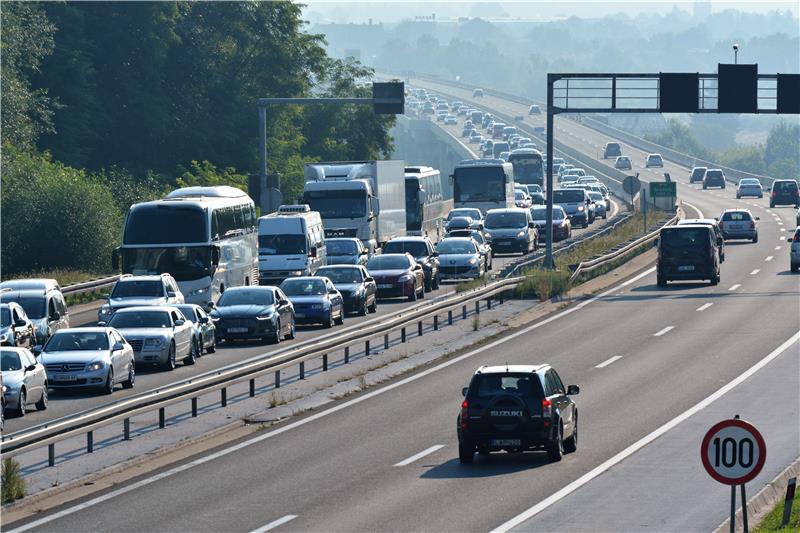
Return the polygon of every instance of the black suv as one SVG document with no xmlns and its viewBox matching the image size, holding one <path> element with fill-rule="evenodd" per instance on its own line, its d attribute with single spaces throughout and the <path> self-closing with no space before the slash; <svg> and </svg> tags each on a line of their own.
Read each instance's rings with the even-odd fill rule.
<svg viewBox="0 0 800 533">
<path fill-rule="evenodd" d="M 438 255 L 432 242 L 428 237 L 413 236 L 409 237 L 400 237 L 392 239 L 383 246 L 382 253 L 387 254 L 402 254 L 407 252 L 413 256 L 417 263 L 422 266 L 424 274 L 424 288 L 425 292 L 438 289 L 440 284 L 439 265 Z"/>
<path fill-rule="evenodd" d="M 622 155 L 620 144 L 616 142 L 607 142 L 604 149 L 603 159 L 614 158 Z"/>
<path fill-rule="evenodd" d="M 475 451 L 481 454 L 503 450 L 514 452 L 543 448 L 547 451 L 551 460 L 559 462 L 565 452 L 573 452 L 577 449 L 578 437 L 578 410 L 570 396 L 579 394 L 579 387 L 573 384 L 565 388 L 561 379 L 553 368 L 545 365 L 512 365 L 481 367 L 475 372 L 468 387 L 463 389 L 464 398 L 457 420 L 457 432 L 459 444 L 459 459 L 462 464 L 472 463 Z"/>
<path fill-rule="evenodd" d="M 794 180 L 775 180 L 772 185 L 770 199 L 770 207 L 774 207 L 777 205 L 793 205 L 796 207 L 800 207 L 800 190 L 798 187 L 798 183 Z"/>
</svg>

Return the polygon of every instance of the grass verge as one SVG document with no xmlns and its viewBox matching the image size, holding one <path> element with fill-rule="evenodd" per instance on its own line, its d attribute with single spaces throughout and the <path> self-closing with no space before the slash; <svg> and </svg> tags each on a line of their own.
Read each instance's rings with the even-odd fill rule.
<svg viewBox="0 0 800 533">
<path fill-rule="evenodd" d="M 781 498 L 770 512 L 758 526 L 750 531 L 757 533 L 788 532 L 795 532 L 800 531 L 800 502 L 796 497 L 793 505 L 788 524 L 782 528 L 781 525 L 784 509 L 784 498 Z"/>
<path fill-rule="evenodd" d="M 77 270 L 56 269 L 54 270 L 44 270 L 13 274 L 3 279 L 16 279 L 39 278 L 56 279 L 62 287 L 69 285 L 83 282 L 107 276 L 109 274 Z"/>
<path fill-rule="evenodd" d="M 20 472 L 20 464 L 12 458 L 4 458 L 2 464 L 2 473 L 0 482 L 2 485 L 2 503 L 4 504 L 12 502 L 25 496 L 26 490 L 25 482 Z"/>
</svg>

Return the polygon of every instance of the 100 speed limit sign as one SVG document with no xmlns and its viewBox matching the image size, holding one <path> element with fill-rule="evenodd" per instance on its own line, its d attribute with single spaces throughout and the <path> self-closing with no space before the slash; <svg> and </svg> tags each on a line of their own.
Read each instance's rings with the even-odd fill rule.
<svg viewBox="0 0 800 533">
<path fill-rule="evenodd" d="M 701 446 L 701 454 L 703 465 L 711 477 L 723 484 L 734 485 L 744 484 L 756 477 L 760 473 L 766 459 L 766 445 L 761 433 L 751 424 L 741 419 L 731 419 L 717 423 L 706 433 Z"/>
</svg>

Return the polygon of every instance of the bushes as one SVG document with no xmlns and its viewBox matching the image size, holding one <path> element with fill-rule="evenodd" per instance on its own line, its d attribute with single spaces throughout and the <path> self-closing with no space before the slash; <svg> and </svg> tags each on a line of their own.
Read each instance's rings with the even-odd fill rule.
<svg viewBox="0 0 800 533">
<path fill-rule="evenodd" d="M 522 283 L 518 285 L 515 292 L 518 297 L 525 298 L 537 297 L 540 301 L 545 301 L 555 296 L 559 296 L 568 292 L 571 287 L 570 274 L 569 270 L 549 270 L 541 268 L 533 268 L 525 271 L 525 279 Z"/>
<path fill-rule="evenodd" d="M 25 482 L 20 472 L 20 466 L 18 462 L 11 458 L 5 458 L 2 463 L 2 478 L 0 482 L 2 486 L 2 503 L 4 504 L 12 502 L 25 496 L 26 490 Z"/>
<path fill-rule="evenodd" d="M 109 188 L 97 177 L 53 161 L 46 155 L 22 152 L 6 146 L 2 158 L 2 201 L 0 205 L 3 228 L 2 271 L 6 274 L 23 271 L 60 268 L 74 268 L 95 271 L 109 271 L 111 252 L 118 242 L 121 231 L 123 216 Z"/>
</svg>

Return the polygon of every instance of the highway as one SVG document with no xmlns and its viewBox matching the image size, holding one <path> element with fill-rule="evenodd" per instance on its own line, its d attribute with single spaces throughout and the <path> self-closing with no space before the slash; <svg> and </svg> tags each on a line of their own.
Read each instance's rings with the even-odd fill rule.
<svg viewBox="0 0 800 533">
<path fill-rule="evenodd" d="M 797 337 L 800 326 L 800 278 L 789 273 L 786 231 L 795 224 L 793 208 L 768 209 L 768 200 L 736 200 L 734 189 L 703 191 L 686 183 L 689 170 L 667 162 L 666 168 L 641 174 L 646 179 L 670 171 L 690 216 L 716 216 L 726 207 L 749 207 L 759 218 L 759 243 L 728 243 L 719 286 L 680 282 L 658 289 L 652 267 L 612 289 L 437 366 L 265 432 L 239 444 L 117 489 L 103 496 L 38 517 L 35 531 L 111 530 L 130 531 L 376 531 L 486 531 L 505 524 L 691 408 L 773 352 L 795 360 L 800 354 Z M 542 453 L 492 455 L 466 467 L 458 464 L 455 422 L 461 400 L 460 391 L 479 364 L 529 364 L 551 362 L 566 382 L 582 386 L 578 397 L 580 437 L 578 451 L 554 465 Z M 571 120 L 559 118 L 556 131 L 561 140 L 589 154 L 609 140 Z M 768 435 L 768 442 L 797 456 L 797 404 L 789 400 L 780 406 L 790 414 L 775 423 L 789 425 L 785 431 Z M 534 517 L 522 529 L 561 530 L 582 507 Z M 487 96 L 479 104 L 523 115 L 523 106 Z M 677 530 L 673 522 L 641 524 L 620 522 L 620 529 Z M 797 399 L 791 372 L 777 385 L 784 399 Z M 670 480 L 673 488 L 697 493 L 689 477 Z M 419 84 L 471 102 L 471 97 L 449 87 Z M 625 144 L 622 151 L 641 166 L 645 155 Z M 708 513 L 711 521 L 725 514 L 723 493 L 718 513 Z M 688 529 L 709 530 L 720 522 L 704 523 Z M 656 454 L 655 460 L 670 464 L 671 456 Z M 687 454 L 701 469 L 697 452 Z M 253 354 L 258 348 L 233 349 Z M 712 500 L 709 494 L 697 506 Z"/>
</svg>

